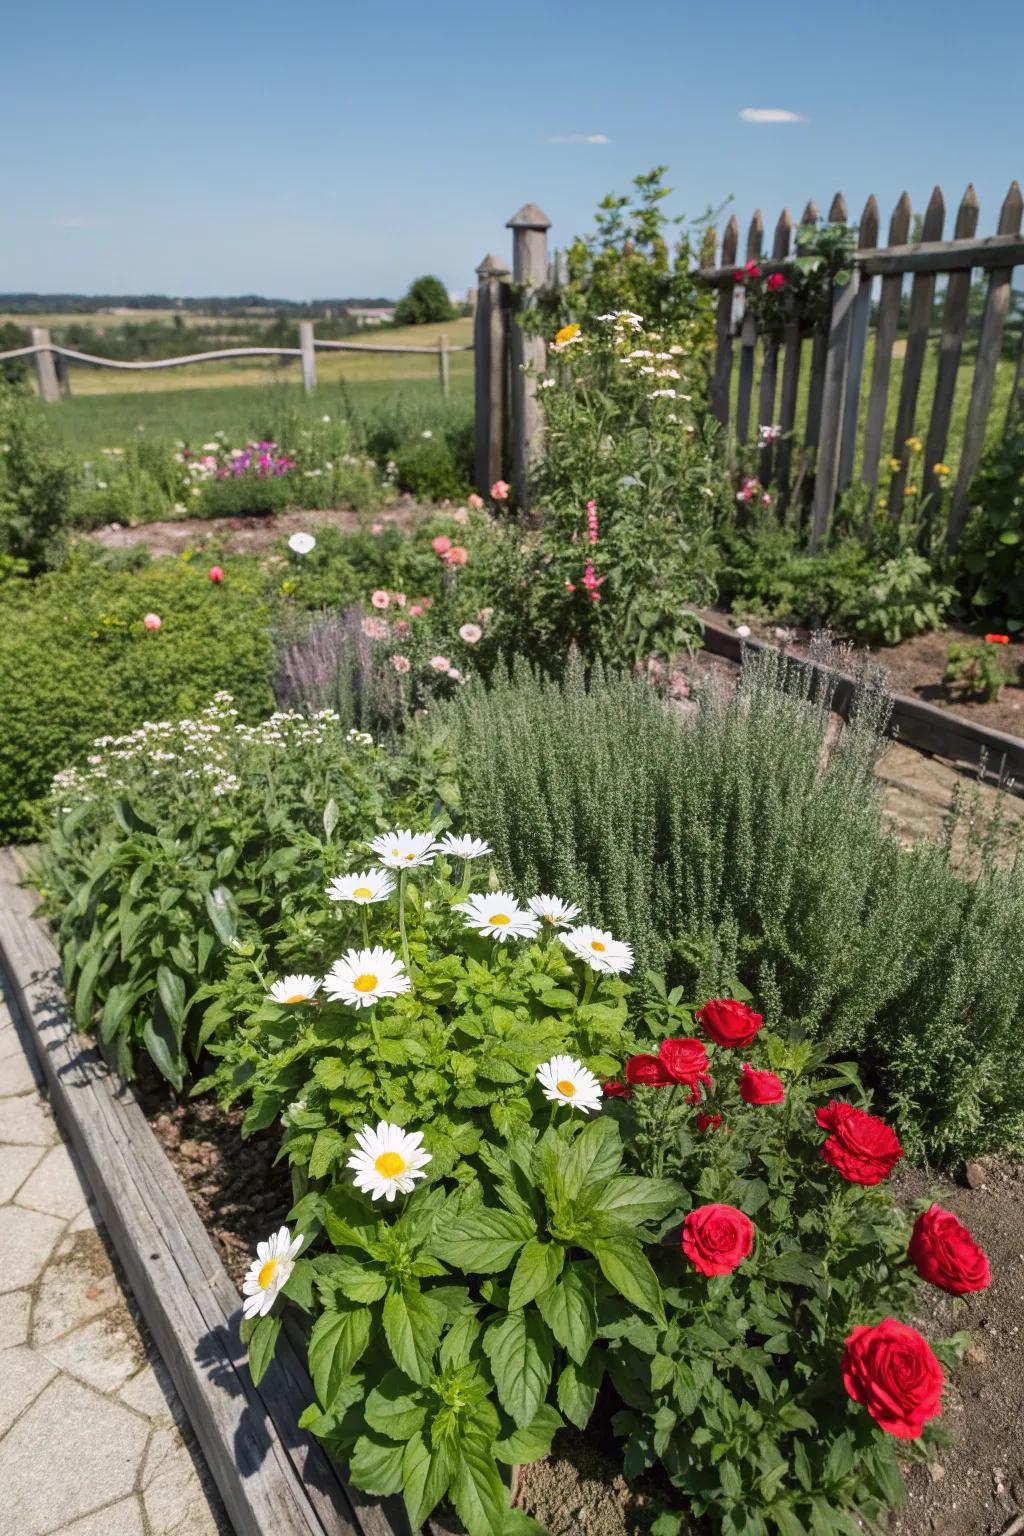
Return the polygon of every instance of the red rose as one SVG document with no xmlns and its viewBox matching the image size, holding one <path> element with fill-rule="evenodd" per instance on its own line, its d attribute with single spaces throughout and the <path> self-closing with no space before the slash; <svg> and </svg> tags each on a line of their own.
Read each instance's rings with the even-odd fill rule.
<svg viewBox="0 0 1024 1536">
<path fill-rule="evenodd" d="M 885 1318 L 877 1326 L 856 1326 L 846 1340 L 842 1364 L 843 1382 L 850 1397 L 862 1405 L 884 1432 L 905 1439 L 916 1439 L 921 1435 L 925 1421 L 940 1413 L 944 1377 L 942 1368 L 924 1337 L 915 1329 L 892 1318 Z"/>
<path fill-rule="evenodd" d="M 215 584 L 219 584 L 223 581 L 224 577 L 223 569 L 218 565 L 214 565 L 208 571 L 209 580 Z"/>
<path fill-rule="evenodd" d="M 659 1057 L 647 1054 L 639 1054 L 628 1059 L 625 1065 L 625 1074 L 628 1083 L 650 1086 L 665 1086 L 672 1081 L 664 1064 Z"/>
<path fill-rule="evenodd" d="M 699 1272 L 707 1276 L 727 1274 L 735 1270 L 751 1252 L 754 1238 L 754 1225 L 743 1212 L 733 1206 L 722 1204 L 709 1204 L 697 1208 L 688 1214 L 683 1224 L 682 1247 L 685 1254 Z"/>
<path fill-rule="evenodd" d="M 750 1044 L 763 1024 L 763 1017 L 741 1002 L 730 999 L 716 999 L 708 1002 L 693 1015 L 716 1045 L 726 1047 L 744 1047 Z"/>
<path fill-rule="evenodd" d="M 832 1132 L 822 1149 L 823 1158 L 849 1181 L 873 1186 L 886 1178 L 903 1154 L 903 1149 L 894 1131 L 879 1118 L 845 1102 L 832 1101 L 827 1108 L 819 1108 L 816 1113 L 818 1126 Z"/>
<path fill-rule="evenodd" d="M 783 274 L 779 273 L 774 273 L 769 276 L 766 282 L 766 286 L 769 291 L 777 291 L 781 290 L 785 283 L 785 278 Z"/>
<path fill-rule="evenodd" d="M 625 1084 L 613 1079 L 604 1084 L 602 1090 L 604 1096 L 608 1098 L 613 1098 L 618 1097 L 627 1099 L 631 1099 L 633 1096 L 632 1090 Z"/>
<path fill-rule="evenodd" d="M 785 1096 L 784 1087 L 780 1079 L 771 1072 L 752 1069 L 749 1064 L 743 1063 L 739 1084 L 739 1094 L 746 1103 L 753 1105 L 762 1105 L 782 1102 Z"/>
<path fill-rule="evenodd" d="M 662 1040 L 659 1050 L 659 1058 L 673 1082 L 685 1084 L 695 1091 L 699 1082 L 709 1082 L 707 1053 L 703 1042 L 695 1038 L 686 1037 Z"/>
<path fill-rule="evenodd" d="M 935 1286 L 955 1295 L 959 1295 L 984 1289 L 992 1283 L 988 1258 L 969 1232 L 951 1212 L 934 1204 L 916 1219 L 907 1253 L 922 1278 Z"/>
<path fill-rule="evenodd" d="M 702 1112 L 697 1114 L 696 1121 L 698 1131 L 705 1132 L 709 1130 L 713 1131 L 718 1129 L 722 1122 L 722 1117 L 721 1113 L 710 1114 Z"/>
</svg>

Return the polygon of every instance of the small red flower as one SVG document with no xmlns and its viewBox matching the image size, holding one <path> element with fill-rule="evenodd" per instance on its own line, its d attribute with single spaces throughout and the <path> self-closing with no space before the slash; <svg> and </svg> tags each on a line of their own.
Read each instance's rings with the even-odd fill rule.
<svg viewBox="0 0 1024 1536">
<path fill-rule="evenodd" d="M 1009 636 L 995 633 L 989 633 L 984 636 L 986 643 L 1004 645 L 1009 644 Z"/>
<path fill-rule="evenodd" d="M 768 1071 L 760 1071 L 752 1068 L 744 1062 L 739 1083 L 739 1094 L 746 1104 L 759 1105 L 783 1102 L 785 1096 L 783 1083 L 776 1075 Z"/>
<path fill-rule="evenodd" d="M 783 274 L 779 273 L 773 273 L 766 279 L 766 288 L 773 292 L 778 291 L 784 287 L 785 283 L 785 278 Z"/>
<path fill-rule="evenodd" d="M 721 1113 L 710 1114 L 702 1112 L 697 1114 L 696 1119 L 697 1130 L 701 1132 L 714 1131 L 721 1127 L 722 1119 Z"/>
<path fill-rule="evenodd" d="M 761 270 L 755 261 L 751 260 L 746 263 L 744 270 L 745 277 L 750 280 L 758 279 L 761 275 Z"/>
<path fill-rule="evenodd" d="M 638 1054 L 629 1058 L 624 1066 L 627 1083 L 648 1086 L 665 1086 L 673 1081 L 660 1057 L 648 1054 Z"/>
<path fill-rule="evenodd" d="M 626 1084 L 621 1083 L 616 1078 L 603 1084 L 602 1093 L 607 1098 L 617 1098 L 632 1099 L 633 1095 L 632 1089 Z"/>
<path fill-rule="evenodd" d="M 214 565 L 209 570 L 208 575 L 211 582 L 215 584 L 220 584 L 224 578 L 224 573 L 222 568 L 218 565 Z"/>
</svg>

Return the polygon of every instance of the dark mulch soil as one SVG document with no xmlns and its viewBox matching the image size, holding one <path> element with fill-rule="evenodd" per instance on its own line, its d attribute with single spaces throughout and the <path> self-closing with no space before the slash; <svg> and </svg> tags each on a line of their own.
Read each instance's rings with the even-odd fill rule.
<svg viewBox="0 0 1024 1536">
<path fill-rule="evenodd" d="M 1024 1168 L 990 1160 L 969 1166 L 959 1183 L 908 1167 L 894 1182 L 895 1195 L 908 1207 L 932 1198 L 956 1213 L 989 1254 L 994 1282 L 989 1290 L 960 1303 L 931 1288 L 922 1288 L 916 1324 L 926 1336 L 942 1337 L 961 1329 L 972 1333 L 972 1343 L 947 1393 L 943 1422 L 956 1438 L 935 1467 L 908 1467 L 909 1503 L 893 1520 L 893 1536 L 999 1536 L 1024 1508 Z M 288 1171 L 274 1164 L 276 1141 L 273 1131 L 240 1141 L 241 1111 L 224 1112 L 208 1101 L 177 1100 L 152 1076 L 135 1086 L 154 1131 L 216 1243 L 228 1273 L 240 1285 L 258 1241 L 282 1223 L 292 1202 Z M 608 1425 L 611 1407 L 600 1404 L 587 1436 L 568 1429 L 557 1436 L 551 1457 L 522 1470 L 517 1502 L 530 1511 L 552 1536 L 645 1536 L 662 1497 L 672 1491 L 655 1475 L 631 1487 L 625 1482 Z"/>
<path fill-rule="evenodd" d="M 886 669 L 893 691 L 953 712 L 980 725 L 1024 738 L 1024 636 L 998 648 L 1005 672 L 1013 679 L 1002 691 L 998 700 L 986 702 L 965 698 L 942 683 L 950 647 L 954 643 L 975 644 L 982 636 L 977 632 L 954 625 L 909 639 L 895 646 L 853 647 L 853 656 L 866 655 Z M 740 613 L 727 614 L 708 610 L 732 626 L 747 622 L 754 637 L 772 645 L 781 645 L 798 654 L 805 654 L 811 635 L 807 629 L 780 627 Z"/>
</svg>

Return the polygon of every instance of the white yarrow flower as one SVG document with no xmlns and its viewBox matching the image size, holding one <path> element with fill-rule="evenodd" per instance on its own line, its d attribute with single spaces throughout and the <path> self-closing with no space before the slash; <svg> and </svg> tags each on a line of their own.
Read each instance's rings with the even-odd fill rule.
<svg viewBox="0 0 1024 1536">
<path fill-rule="evenodd" d="M 295 974 L 286 976 L 272 984 L 268 996 L 273 1001 L 280 1004 L 290 1006 L 311 1001 L 319 989 L 321 983 L 319 978 L 308 974 Z"/>
<path fill-rule="evenodd" d="M 386 900 L 395 888 L 393 877 L 385 870 L 376 869 L 333 878 L 326 889 L 329 900 L 351 902 L 364 905 Z"/>
<path fill-rule="evenodd" d="M 310 553 L 316 545 L 316 540 L 314 536 L 305 532 L 299 531 L 292 534 L 288 540 L 288 548 L 301 556 Z"/>
<path fill-rule="evenodd" d="M 379 835 L 370 842 L 369 847 L 378 855 L 382 864 L 389 868 L 409 868 L 432 864 L 438 848 L 431 833 L 415 833 L 410 830 L 398 830 Z"/>
<path fill-rule="evenodd" d="M 604 973 L 624 973 L 632 969 L 634 962 L 632 947 L 625 942 L 616 940 L 609 932 L 601 930 L 591 925 L 581 925 L 559 935 L 560 940 L 574 955 L 583 960 L 595 970 Z"/>
<path fill-rule="evenodd" d="M 575 1058 L 560 1054 L 538 1067 L 536 1075 L 546 1099 L 578 1109 L 585 1113 L 598 1110 L 603 1096 L 601 1086 L 597 1078 Z"/>
<path fill-rule="evenodd" d="M 483 839 L 475 838 L 467 834 L 457 836 L 447 832 L 439 841 L 437 845 L 438 849 L 452 856 L 468 859 L 475 859 L 486 855 L 492 852 L 490 845 Z"/>
<path fill-rule="evenodd" d="M 382 1197 L 393 1203 L 397 1193 L 411 1193 L 416 1180 L 426 1177 L 423 1168 L 431 1159 L 431 1155 L 422 1149 L 422 1132 L 406 1132 L 399 1126 L 381 1120 L 375 1129 L 367 1124 L 355 1137 L 359 1148 L 348 1160 L 347 1167 L 355 1172 L 354 1182 L 357 1188 L 371 1195 L 374 1202 Z"/>
<path fill-rule="evenodd" d="M 301 1234 L 293 1239 L 288 1226 L 282 1226 L 279 1231 L 257 1245 L 257 1256 L 252 1263 L 243 1283 L 243 1314 L 247 1320 L 270 1312 L 280 1291 L 293 1272 L 295 1259 L 301 1249 L 304 1239 Z"/>
<path fill-rule="evenodd" d="M 568 926 L 580 916 L 580 908 L 573 904 L 564 902 L 555 895 L 541 894 L 530 898 L 527 903 L 531 911 L 544 923 L 552 927 Z"/>
<path fill-rule="evenodd" d="M 332 1001 L 339 1001 L 353 1007 L 371 1007 L 380 999 L 393 997 L 411 990 L 411 981 L 397 957 L 392 951 L 377 946 L 371 949 L 350 950 L 332 966 L 323 983 L 326 995 Z"/>
<path fill-rule="evenodd" d="M 466 925 L 475 929 L 481 934 L 504 942 L 509 938 L 531 938 L 535 936 L 539 926 L 538 919 L 531 913 L 520 907 L 515 897 L 508 891 L 473 893 L 464 902 L 456 904 L 453 909 L 465 914 Z"/>
</svg>

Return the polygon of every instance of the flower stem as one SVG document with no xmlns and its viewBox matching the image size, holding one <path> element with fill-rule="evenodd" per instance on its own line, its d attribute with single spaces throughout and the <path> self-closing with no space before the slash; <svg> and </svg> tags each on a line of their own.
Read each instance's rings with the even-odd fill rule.
<svg viewBox="0 0 1024 1536">
<path fill-rule="evenodd" d="M 367 912 L 364 905 L 360 909 L 362 928 L 362 933 L 364 945 L 364 949 L 369 949 L 369 941 Z"/>
<path fill-rule="evenodd" d="M 580 1006 L 587 1006 L 591 999 L 595 985 L 596 977 L 594 971 L 587 965 L 584 988 L 584 991 Z"/>
<path fill-rule="evenodd" d="M 407 936 L 405 917 L 405 901 L 406 885 L 408 872 L 403 868 L 399 875 L 399 925 L 403 958 L 407 973 L 412 976 L 412 965 Z"/>
</svg>

